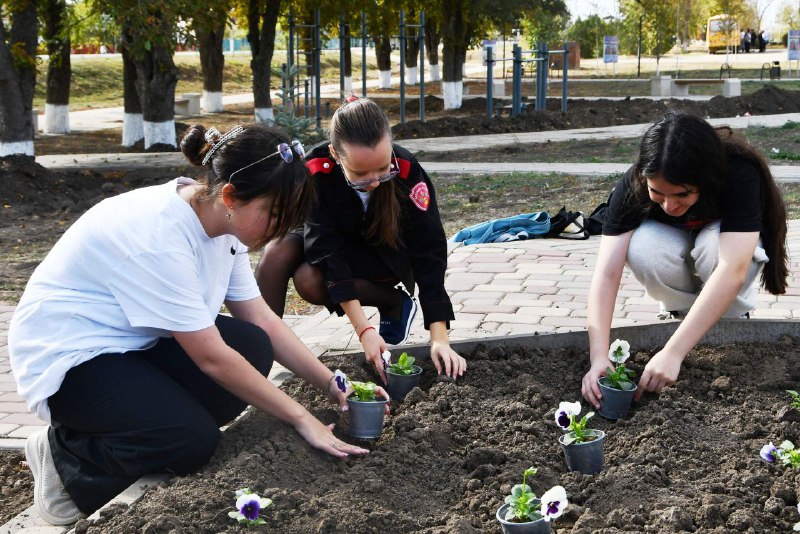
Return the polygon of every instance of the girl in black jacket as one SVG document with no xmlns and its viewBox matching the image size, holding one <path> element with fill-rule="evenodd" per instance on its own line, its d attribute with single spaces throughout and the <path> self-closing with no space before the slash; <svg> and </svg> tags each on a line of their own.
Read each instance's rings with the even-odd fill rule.
<svg viewBox="0 0 800 534">
<path fill-rule="evenodd" d="M 307 301 L 347 315 L 363 347 L 365 355 L 385 381 L 381 355 L 389 346 L 405 342 L 417 309 L 413 288 L 418 285 L 425 328 L 430 330 L 432 359 L 438 371 L 455 378 L 466 370 L 466 361 L 450 348 L 447 330 L 455 314 L 443 284 L 447 261 L 446 242 L 431 181 L 414 157 L 406 150 L 392 143 L 388 118 L 378 105 L 367 99 L 354 99 L 343 104 L 331 118 L 330 141 L 314 148 L 305 158 L 316 188 L 316 200 L 302 233 L 289 234 L 283 241 L 267 244 L 255 274 L 263 296 L 277 314 L 283 314 L 288 280 L 292 277 L 298 294 Z M 377 307 L 381 317 L 379 330 L 370 324 L 361 305 Z"/>
</svg>

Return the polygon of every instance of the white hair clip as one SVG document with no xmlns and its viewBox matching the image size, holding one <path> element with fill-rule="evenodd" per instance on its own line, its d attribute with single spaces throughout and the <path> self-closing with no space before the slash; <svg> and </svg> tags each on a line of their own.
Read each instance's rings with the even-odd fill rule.
<svg viewBox="0 0 800 534">
<path fill-rule="evenodd" d="M 220 135 L 220 133 L 217 129 L 213 127 L 207 130 L 204 135 L 206 141 L 212 146 L 205 155 L 202 162 L 202 165 L 207 164 L 215 152 L 228 141 L 234 138 L 244 131 L 243 126 L 236 126 L 223 135 Z M 219 138 L 215 143 L 214 138 Z"/>
</svg>

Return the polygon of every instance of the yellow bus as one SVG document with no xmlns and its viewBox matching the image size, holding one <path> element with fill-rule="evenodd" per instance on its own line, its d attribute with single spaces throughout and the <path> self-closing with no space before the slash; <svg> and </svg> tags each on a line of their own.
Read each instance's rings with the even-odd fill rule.
<svg viewBox="0 0 800 534">
<path fill-rule="evenodd" d="M 736 52 L 740 45 L 740 33 L 737 20 L 725 14 L 709 17 L 707 25 L 706 40 L 709 54 L 713 54 L 719 51 L 726 51 L 726 48 L 732 52 Z"/>
</svg>

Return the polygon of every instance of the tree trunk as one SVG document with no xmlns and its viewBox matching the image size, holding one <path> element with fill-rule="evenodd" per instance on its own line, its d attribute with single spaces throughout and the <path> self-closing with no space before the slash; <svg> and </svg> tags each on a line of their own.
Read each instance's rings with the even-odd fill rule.
<svg viewBox="0 0 800 534">
<path fill-rule="evenodd" d="M 441 79 L 440 72 L 438 48 L 441 40 L 441 36 L 436 22 L 432 18 L 428 18 L 425 24 L 425 44 L 431 76 L 430 77 L 431 81 L 438 81 Z"/>
<path fill-rule="evenodd" d="M 281 0 L 267 0 L 263 14 L 258 11 L 258 0 L 251 0 L 249 7 L 249 27 L 247 37 L 251 47 L 251 69 L 253 77 L 253 88 L 255 121 L 261 123 L 272 123 L 274 119 L 270 90 L 271 76 L 271 66 L 278 15 L 280 11 Z"/>
<path fill-rule="evenodd" d="M 406 39 L 405 62 L 406 67 L 418 67 L 419 46 L 418 33 L 419 33 L 417 28 L 410 28 L 406 27 Z M 414 23 L 415 13 L 413 9 L 411 9 L 406 20 L 407 22 L 412 24 Z"/>
<path fill-rule="evenodd" d="M 66 0 L 46 0 L 44 12 L 44 37 L 49 55 L 47 81 L 44 132 L 51 134 L 61 134 L 69 132 L 69 99 L 71 76 L 69 31 L 66 18 L 67 13 Z"/>
<path fill-rule="evenodd" d="M 129 47 L 131 38 L 129 29 L 124 27 L 121 29 L 120 50 L 123 62 L 123 89 L 124 113 L 122 139 L 122 145 L 128 147 L 132 146 L 144 138 L 143 121 L 141 103 L 136 87 L 136 68 L 131 58 L 131 53 Z"/>
<path fill-rule="evenodd" d="M 344 65 L 342 66 L 344 73 L 344 91 L 346 95 L 352 93 L 352 62 L 351 39 L 350 24 L 344 24 L 343 44 L 343 49 Z"/>
<path fill-rule="evenodd" d="M 375 37 L 374 40 L 377 65 L 379 72 L 379 87 L 382 89 L 386 89 L 391 88 L 391 43 L 389 37 Z"/>
<path fill-rule="evenodd" d="M 222 46 L 227 18 L 227 12 L 223 10 L 212 10 L 212 14 L 207 23 L 197 24 L 196 33 L 200 50 L 200 59 L 203 78 L 203 86 L 202 109 L 208 113 L 218 113 L 224 110 L 222 99 L 224 60 Z"/>
<path fill-rule="evenodd" d="M 23 9 L 10 12 L 11 27 L 7 35 L 4 23 L 0 21 L 0 157 L 15 155 L 34 156 L 34 133 L 32 114 L 32 106 L 35 82 L 36 52 L 38 29 L 35 0 L 29 0 Z M 14 43 L 13 55 L 9 43 Z"/>
<path fill-rule="evenodd" d="M 145 52 L 142 57 L 134 57 L 133 62 L 136 68 L 136 88 L 139 95 L 143 113 L 144 138 L 145 150 L 155 145 L 168 145 L 176 148 L 176 139 L 174 117 L 175 88 L 178 78 L 171 50 L 162 46 L 153 46 L 150 50 Z"/>
<path fill-rule="evenodd" d="M 443 54 L 442 91 L 445 109 L 456 109 L 460 108 L 462 104 L 463 88 L 463 67 L 466 54 L 466 48 L 450 45 L 445 42 Z"/>
</svg>

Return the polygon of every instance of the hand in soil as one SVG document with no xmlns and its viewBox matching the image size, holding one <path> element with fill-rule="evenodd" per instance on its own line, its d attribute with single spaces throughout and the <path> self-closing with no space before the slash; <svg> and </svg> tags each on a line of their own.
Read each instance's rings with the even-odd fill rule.
<svg viewBox="0 0 800 534">
<path fill-rule="evenodd" d="M 669 354 L 664 350 L 660 350 L 647 364 L 644 370 L 635 395 L 633 400 L 638 401 L 644 391 L 660 393 L 663 388 L 674 384 L 679 374 L 683 358 L 674 354 Z"/>
<path fill-rule="evenodd" d="M 361 341 L 365 356 L 367 362 L 373 366 L 380 377 L 384 384 L 388 383 L 384 368 L 383 361 L 381 357 L 382 353 L 388 349 L 387 344 L 375 329 L 371 328 L 366 332 L 362 333 L 362 337 Z"/>
<path fill-rule="evenodd" d="M 443 368 L 446 375 L 455 380 L 463 375 L 467 368 L 467 364 L 466 360 L 452 349 L 449 344 L 435 341 L 431 343 L 431 358 L 438 374 L 441 375 Z"/>
<path fill-rule="evenodd" d="M 597 380 L 606 374 L 607 363 L 603 361 L 600 362 L 592 365 L 589 371 L 583 376 L 581 390 L 582 396 L 598 410 L 600 407 L 600 400 L 602 396 Z"/>
<path fill-rule="evenodd" d="M 308 413 L 308 417 L 304 417 L 294 426 L 298 433 L 312 446 L 336 457 L 346 457 L 352 455 L 364 455 L 370 452 L 369 450 L 349 444 L 339 439 L 333 434 L 334 424 L 325 425 Z"/>
</svg>

